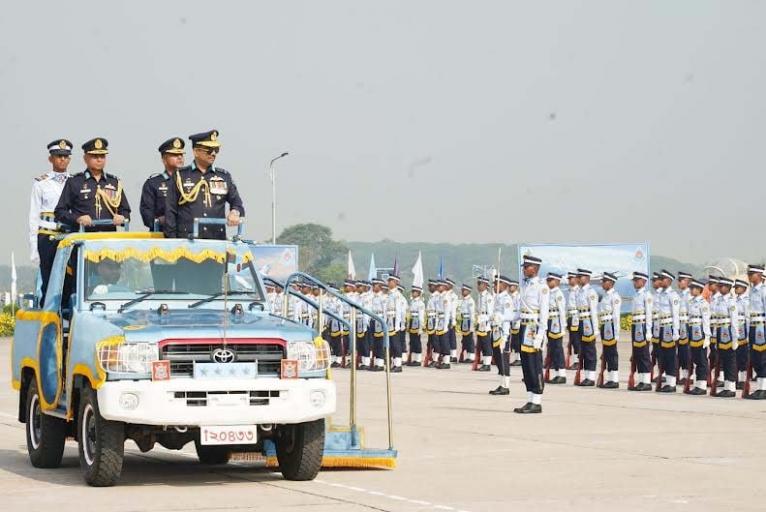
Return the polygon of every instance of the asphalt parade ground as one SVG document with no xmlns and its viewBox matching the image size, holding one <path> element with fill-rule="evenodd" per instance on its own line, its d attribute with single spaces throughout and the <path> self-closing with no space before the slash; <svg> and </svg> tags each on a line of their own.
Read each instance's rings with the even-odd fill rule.
<svg viewBox="0 0 766 512">
<path fill-rule="evenodd" d="M 9 372 L 10 340 L 0 338 L 0 383 L 0 508 L 4 511 L 285 511 L 432 511 L 564 510 L 603 511 L 763 511 L 766 507 L 766 488 L 761 481 L 766 461 L 766 402 L 626 391 L 629 343 L 621 342 L 621 388 L 617 390 L 584 389 L 571 386 L 574 372 L 570 372 L 567 385 L 546 386 L 541 415 L 516 415 L 511 410 L 526 400 L 520 369 L 512 369 L 511 396 L 496 397 L 486 394 L 499 383 L 495 372 L 473 373 L 468 365 L 454 365 L 451 370 L 409 368 L 392 378 L 394 389 L 394 443 L 399 452 L 398 468 L 392 471 L 323 470 L 313 482 L 288 482 L 258 462 L 237 462 L 208 468 L 197 463 L 192 444 L 179 453 L 159 448 L 143 454 L 128 440 L 122 479 L 115 488 L 89 488 L 81 478 L 75 442 L 68 441 L 61 469 L 34 469 L 28 460 L 23 425 L 17 422 L 18 393 L 11 389 Z M 387 447 L 385 409 L 385 375 L 366 372 L 359 374 L 359 423 L 365 427 L 369 447 Z M 348 419 L 348 370 L 333 371 L 339 390 L 339 411 L 332 421 L 341 424 Z"/>
</svg>

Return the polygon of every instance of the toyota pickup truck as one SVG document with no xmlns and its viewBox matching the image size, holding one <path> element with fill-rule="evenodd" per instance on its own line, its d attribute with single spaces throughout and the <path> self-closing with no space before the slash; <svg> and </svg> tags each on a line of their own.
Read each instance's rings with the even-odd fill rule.
<svg viewBox="0 0 766 512">
<path fill-rule="evenodd" d="M 60 240 L 45 300 L 41 307 L 18 311 L 12 349 L 12 385 L 19 393 L 18 420 L 25 424 L 27 448 L 33 466 L 50 469 L 60 465 L 66 440 L 70 437 L 78 442 L 80 464 L 85 481 L 92 486 L 112 486 L 120 479 L 126 439 L 132 439 L 142 452 L 159 445 L 179 450 L 192 441 L 201 464 L 225 464 L 234 452 L 260 452 L 266 439 L 275 444 L 280 471 L 289 480 L 312 480 L 319 471 L 324 448 L 325 420 L 336 411 L 336 389 L 329 377 L 330 347 L 309 328 L 266 312 L 263 283 L 246 243 L 226 240 L 165 239 L 159 233 L 73 233 Z"/>
</svg>

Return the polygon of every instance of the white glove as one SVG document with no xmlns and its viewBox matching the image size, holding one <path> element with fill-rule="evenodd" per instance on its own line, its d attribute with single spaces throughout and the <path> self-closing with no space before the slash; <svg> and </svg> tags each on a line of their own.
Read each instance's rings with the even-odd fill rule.
<svg viewBox="0 0 766 512">
<path fill-rule="evenodd" d="M 709 337 L 705 337 L 703 341 L 703 348 L 708 349 L 710 345 L 710 339 Z"/>
<path fill-rule="evenodd" d="M 478 322 L 481 323 L 488 322 L 489 320 L 489 316 L 485 314 L 482 314 L 478 315 Z"/>
<path fill-rule="evenodd" d="M 533 341 L 533 345 L 535 349 L 540 350 L 542 347 L 544 337 L 543 333 L 539 333 L 537 334 L 536 334 Z"/>
<path fill-rule="evenodd" d="M 679 341 L 680 337 L 681 336 L 677 333 L 673 333 L 672 337 L 672 341 L 677 342 Z"/>
<path fill-rule="evenodd" d="M 735 351 L 736 351 L 739 345 L 737 340 L 733 340 L 732 345 L 732 350 Z"/>
</svg>

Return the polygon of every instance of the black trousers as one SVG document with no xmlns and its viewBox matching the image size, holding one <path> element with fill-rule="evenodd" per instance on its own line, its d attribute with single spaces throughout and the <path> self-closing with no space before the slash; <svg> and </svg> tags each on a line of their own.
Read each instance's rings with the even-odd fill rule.
<svg viewBox="0 0 766 512">
<path fill-rule="evenodd" d="M 688 338 L 683 340 L 679 340 L 677 349 L 678 357 L 678 365 L 683 369 L 688 370 L 690 362 L 690 348 L 688 344 Z"/>
<path fill-rule="evenodd" d="M 476 342 L 481 351 L 481 356 L 488 356 L 492 355 L 492 349 L 491 334 L 487 333 L 483 335 L 479 333 L 476 334 L 477 337 Z"/>
<path fill-rule="evenodd" d="M 452 350 L 456 350 L 457 348 L 457 343 L 456 332 L 454 327 L 450 327 L 447 332 L 447 337 L 449 345 L 449 349 Z"/>
<path fill-rule="evenodd" d="M 468 354 L 474 355 L 475 351 L 474 336 L 473 332 L 470 332 L 462 336 L 461 341 L 461 348 Z"/>
<path fill-rule="evenodd" d="M 404 331 L 398 331 L 394 334 L 389 334 L 390 354 L 391 358 L 399 358 L 403 355 Z"/>
<path fill-rule="evenodd" d="M 39 265 L 41 276 L 41 293 L 42 293 L 40 305 L 44 305 L 44 299 L 51 271 L 55 257 L 58 241 L 56 240 L 51 240 L 51 235 L 46 235 L 38 234 L 37 241 L 37 248 L 40 261 Z"/>
<path fill-rule="evenodd" d="M 564 369 L 565 363 L 565 358 L 563 346 L 563 338 L 553 339 L 548 338 L 547 348 L 550 359 L 550 367 L 555 370 Z"/>
<path fill-rule="evenodd" d="M 728 381 L 737 382 L 736 356 L 735 350 L 727 349 L 723 350 L 719 349 L 718 352 L 718 362 L 719 370 L 723 370 L 724 374 L 724 380 Z"/>
<path fill-rule="evenodd" d="M 422 353 L 422 346 L 421 335 L 417 333 L 408 333 L 409 341 L 409 350 L 411 353 L 420 354 Z"/>
<path fill-rule="evenodd" d="M 443 334 L 437 334 L 436 337 L 437 338 L 436 345 L 438 348 L 438 353 L 442 355 L 450 355 L 451 348 L 449 336 L 449 330 Z"/>
<path fill-rule="evenodd" d="M 510 342 L 511 344 L 511 350 L 516 353 L 519 353 L 521 349 L 521 329 L 514 334 L 512 331 L 510 336 L 511 340 Z"/>
<path fill-rule="evenodd" d="M 573 353 L 579 356 L 581 348 L 581 332 L 579 329 L 579 324 L 573 327 L 578 327 L 578 330 L 572 330 L 572 320 L 571 317 L 568 321 L 569 343 L 572 347 Z"/>
<path fill-rule="evenodd" d="M 658 359 L 665 375 L 672 376 L 677 376 L 677 348 L 676 343 L 673 343 L 672 347 L 662 347 L 662 342 L 658 344 L 659 350 Z M 666 332 L 671 335 L 672 331 L 672 326 L 661 326 L 660 331 L 660 340 L 664 340 L 666 337 Z"/>
<path fill-rule="evenodd" d="M 524 345 L 524 349 L 520 351 L 521 364 L 525 386 L 527 391 L 537 394 L 543 394 L 543 362 L 542 351 Z M 523 325 L 518 334 L 519 340 L 524 339 L 524 333 L 527 327 Z"/>
<path fill-rule="evenodd" d="M 606 365 L 606 371 L 618 371 L 618 354 L 617 345 L 603 346 L 602 350 Z"/>
<path fill-rule="evenodd" d="M 649 347 L 647 342 L 643 347 L 632 347 L 632 351 L 633 363 L 635 364 L 637 373 L 650 373 L 652 366 Z"/>
<path fill-rule="evenodd" d="M 371 341 L 373 354 L 374 358 L 385 358 L 384 336 L 377 337 L 375 336 L 373 327 L 372 326 L 369 332 Z"/>
<path fill-rule="evenodd" d="M 510 376 L 510 342 L 506 341 L 496 348 L 492 342 L 493 359 L 498 369 L 498 374 L 502 376 Z"/>
<path fill-rule="evenodd" d="M 746 371 L 748 366 L 749 360 L 749 355 L 750 349 L 748 343 L 743 345 L 739 345 L 736 351 L 737 371 Z"/>
<path fill-rule="evenodd" d="M 707 350 L 703 347 L 690 347 L 691 359 L 695 367 L 694 369 L 695 373 L 695 379 L 699 381 L 707 380 L 708 368 L 708 363 Z"/>
<path fill-rule="evenodd" d="M 370 352 L 369 333 L 366 331 L 362 333 L 357 332 L 356 345 L 356 349 L 359 356 L 364 357 L 369 357 Z"/>
<path fill-rule="evenodd" d="M 581 359 L 583 368 L 588 371 L 596 371 L 597 361 L 597 351 L 595 341 L 588 342 L 582 342 L 581 347 Z"/>
</svg>

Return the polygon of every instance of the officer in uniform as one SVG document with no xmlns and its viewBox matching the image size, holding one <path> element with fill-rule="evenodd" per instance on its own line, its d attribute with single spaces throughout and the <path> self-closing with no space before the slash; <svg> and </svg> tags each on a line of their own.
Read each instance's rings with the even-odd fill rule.
<svg viewBox="0 0 766 512">
<path fill-rule="evenodd" d="M 29 232 L 30 258 L 33 263 L 39 264 L 42 292 L 40 299 L 40 305 L 42 306 L 58 242 L 55 238 L 61 231 L 54 218 L 54 211 L 66 182 L 70 176 L 67 171 L 71 158 L 72 143 L 66 139 L 57 139 L 48 144 L 47 149 L 49 153 L 48 160 L 51 164 L 52 170 L 37 177 L 33 183 L 30 200 L 29 219 Z"/>
<path fill-rule="evenodd" d="M 678 293 L 680 304 L 679 330 L 678 353 L 679 368 L 680 378 L 678 383 L 685 386 L 687 378 L 689 378 L 690 352 L 688 334 L 688 303 L 691 297 L 689 286 L 692 277 L 691 273 L 680 271 L 677 278 Z"/>
<path fill-rule="evenodd" d="M 213 165 L 221 146 L 218 140 L 218 130 L 212 130 L 188 136 L 193 146 L 194 159 L 191 165 L 182 168 L 175 172 L 173 178 L 173 186 L 168 187 L 166 206 L 165 223 L 163 228 L 166 238 L 186 238 L 193 233 L 194 218 L 227 219 L 228 226 L 237 226 L 245 213 L 242 200 L 229 172 Z M 226 239 L 225 227 L 216 225 L 199 225 L 199 238 Z M 229 202 L 229 211 L 226 215 L 226 202 Z"/>
<path fill-rule="evenodd" d="M 719 314 L 720 307 L 719 302 L 724 299 L 719 289 L 720 281 L 720 276 L 709 275 L 708 282 L 708 286 L 710 293 L 709 297 L 711 313 L 711 333 L 710 350 L 708 355 L 709 365 L 717 386 L 723 385 L 723 382 L 719 379 L 719 374 L 715 374 L 716 370 L 718 357 L 717 342 L 719 335 L 719 330 L 721 318 Z"/>
<path fill-rule="evenodd" d="M 659 311 L 659 296 L 662 291 L 662 277 L 659 272 L 653 272 L 652 284 L 654 299 L 653 303 L 652 318 L 651 352 L 650 356 L 652 368 L 658 363 L 659 351 L 660 330 Z"/>
<path fill-rule="evenodd" d="M 748 319 L 749 315 L 749 305 L 748 282 L 738 279 L 734 281 L 735 299 L 735 305 L 737 309 L 737 316 L 736 329 L 737 339 L 736 360 L 738 373 L 736 389 L 740 390 L 744 389 L 744 385 L 747 378 L 747 370 L 749 363 L 749 352 L 750 350 L 748 345 L 749 337 L 748 333 L 749 323 Z"/>
<path fill-rule="evenodd" d="M 479 277 L 477 280 L 477 286 L 479 293 L 478 299 L 477 314 L 476 341 L 477 347 L 481 352 L 481 365 L 476 369 L 479 371 L 490 371 L 491 367 L 492 359 L 491 319 L 494 311 L 494 296 L 489 290 L 489 280 L 485 277 Z"/>
<path fill-rule="evenodd" d="M 521 366 L 521 362 L 519 357 L 521 349 L 520 326 L 521 322 L 517 319 L 512 324 L 510 338 L 510 350 L 506 350 L 506 356 L 509 361 L 509 366 L 514 367 Z M 519 287 L 519 283 L 515 280 L 511 280 L 511 284 L 509 288 L 509 294 L 513 302 L 514 309 L 517 313 L 520 309 L 519 296 L 520 298 Z"/>
<path fill-rule="evenodd" d="M 520 309 L 517 313 L 517 317 L 520 321 L 520 349 L 523 378 L 528 396 L 527 402 L 521 407 L 515 408 L 513 412 L 521 414 L 542 413 L 541 403 L 543 390 L 543 366 L 542 347 L 548 327 L 549 307 L 549 288 L 538 276 L 542 260 L 532 255 L 524 255 L 522 262 L 522 271 L 524 276 L 519 297 Z"/>
<path fill-rule="evenodd" d="M 402 373 L 402 357 L 403 349 L 402 345 L 404 332 L 403 328 L 406 311 L 406 300 L 402 302 L 403 297 L 398 288 L 400 279 L 397 275 L 389 275 L 387 282 L 388 284 L 388 292 L 385 303 L 385 315 L 389 337 L 390 355 L 393 363 L 391 371 L 395 373 Z"/>
<path fill-rule="evenodd" d="M 569 341 L 568 346 L 568 351 L 572 356 L 570 370 L 576 370 L 579 366 L 579 358 L 581 347 L 581 333 L 579 330 L 579 315 L 577 303 L 577 298 L 580 288 L 577 273 L 569 271 L 567 275 L 568 284 L 567 301 L 567 317 L 568 337 Z"/>
<path fill-rule="evenodd" d="M 507 277 L 500 275 L 497 282 L 498 293 L 495 297 L 493 314 L 491 323 L 492 329 L 492 339 L 493 355 L 502 383 L 495 389 L 488 392 L 492 395 L 509 395 L 510 375 L 510 367 L 508 357 L 510 349 L 510 332 L 512 323 L 516 318 L 516 312 L 513 301 L 509 293 L 509 288 L 514 281 Z"/>
<path fill-rule="evenodd" d="M 359 355 L 359 361 L 358 370 L 369 370 L 372 368 L 370 355 L 372 344 L 372 339 L 370 335 L 371 320 L 369 316 L 365 314 L 357 314 L 356 319 L 357 351 Z M 364 308 L 368 310 L 372 310 L 372 295 L 370 291 L 370 284 L 366 281 L 358 281 L 357 286 L 358 302 Z M 355 360 L 352 364 L 358 364 Z"/>
<path fill-rule="evenodd" d="M 387 325 L 371 319 L 370 324 L 370 331 L 372 335 L 373 346 L 374 364 L 370 369 L 372 371 L 384 371 L 385 355 L 385 348 L 384 344 L 385 336 L 385 329 L 387 329 Z M 376 278 L 371 280 L 372 286 L 372 312 L 383 318 L 384 321 L 388 321 L 386 308 L 387 304 L 387 297 L 383 291 L 384 283 L 382 279 Z"/>
<path fill-rule="evenodd" d="M 608 374 L 607 380 L 600 387 L 608 389 L 615 389 L 619 387 L 618 357 L 617 343 L 620 337 L 620 317 L 622 300 L 615 288 L 617 277 L 612 273 L 604 272 L 602 276 L 602 287 L 605 292 L 598 305 L 600 330 L 602 343 L 602 354 Z"/>
<path fill-rule="evenodd" d="M 438 282 L 439 296 L 436 302 L 436 311 L 437 315 L 436 328 L 437 345 L 440 347 L 441 363 L 434 366 L 438 369 L 450 369 L 452 358 L 452 346 L 449 333 L 453 322 L 452 314 L 453 308 L 453 302 L 448 292 L 449 283 L 445 280 Z"/>
<path fill-rule="evenodd" d="M 448 325 L 448 330 L 446 335 L 449 343 L 450 353 L 450 362 L 458 362 L 456 329 L 457 325 L 458 294 L 454 290 L 455 282 L 450 277 L 444 280 L 445 286 L 445 295 L 449 301 L 448 308 L 448 312 L 450 316 L 450 321 Z"/>
<path fill-rule="evenodd" d="M 749 293 L 749 329 L 750 363 L 757 380 L 757 390 L 749 394 L 748 399 L 766 399 L 766 329 L 765 325 L 766 321 L 766 284 L 764 278 L 765 271 L 763 266 L 752 264 L 748 266 L 748 279 L 751 286 Z"/>
<path fill-rule="evenodd" d="M 580 366 L 585 372 L 585 378 L 578 383 L 579 386 L 595 386 L 596 376 L 597 355 L 596 344 L 600 337 L 598 317 L 598 295 L 591 285 L 592 270 L 580 268 L 577 271 L 580 287 L 577 297 L 579 324 L 579 330 L 581 334 Z"/>
<path fill-rule="evenodd" d="M 475 358 L 474 331 L 474 324 L 476 312 L 476 303 L 471 295 L 472 291 L 471 285 L 463 284 L 461 288 L 461 297 L 458 302 L 457 312 L 458 318 L 458 326 L 461 336 L 461 352 L 463 356 L 462 362 L 467 363 L 473 363 Z"/>
<path fill-rule="evenodd" d="M 553 384 L 566 384 L 566 373 L 565 358 L 563 344 L 564 331 L 567 325 L 567 318 L 566 301 L 563 293 L 560 288 L 560 284 L 562 277 L 560 273 L 549 272 L 546 278 L 549 291 L 549 316 L 547 332 L 547 337 L 548 341 L 547 345 L 549 366 L 553 371 L 554 376 L 546 382 Z"/>
<path fill-rule="evenodd" d="M 661 292 L 657 297 L 660 328 L 658 360 L 662 371 L 665 375 L 665 384 L 658 391 L 665 393 L 676 393 L 677 375 L 677 344 L 680 337 L 680 299 L 677 293 L 672 288 L 672 283 L 675 279 L 675 275 L 664 269 L 660 272 L 661 280 Z"/>
<path fill-rule="evenodd" d="M 631 277 L 636 294 L 632 302 L 631 331 L 632 352 L 631 359 L 631 370 L 636 372 L 638 382 L 630 387 L 630 391 L 651 391 L 651 361 L 649 349 L 649 345 L 653 330 L 653 323 L 654 299 L 652 295 L 645 287 L 648 280 L 648 275 L 642 272 L 635 271 Z"/>
<path fill-rule="evenodd" d="M 737 336 L 736 332 L 737 312 L 735 301 L 730 292 L 734 283 L 732 279 L 721 277 L 718 281 L 718 286 L 720 297 L 713 305 L 713 311 L 718 320 L 718 330 L 716 343 L 717 355 L 716 368 L 723 371 L 724 377 L 724 389 L 716 393 L 716 397 L 730 398 L 736 395 L 736 362 Z"/>
<path fill-rule="evenodd" d="M 408 306 L 407 323 L 407 330 L 409 338 L 409 345 L 410 361 L 406 364 L 409 366 L 422 366 L 422 346 L 421 337 L 425 323 L 425 303 L 422 297 L 422 288 L 418 286 L 413 285 L 411 289 L 411 299 Z"/>
<path fill-rule="evenodd" d="M 185 143 L 180 137 L 174 137 L 162 143 L 158 148 L 164 168 L 163 172 L 150 175 L 143 185 L 140 206 L 140 212 L 144 225 L 151 231 L 155 231 L 155 220 L 159 225 L 160 231 L 164 225 L 166 202 L 168 190 L 173 184 L 171 180 L 175 172 L 184 165 L 184 153 Z"/>
<path fill-rule="evenodd" d="M 436 325 L 437 319 L 436 302 L 440 296 L 435 279 L 428 279 L 428 286 L 429 296 L 426 305 L 426 327 L 428 351 L 431 355 L 428 365 L 430 367 L 434 366 L 439 354 L 440 348 L 437 344 Z"/>
<path fill-rule="evenodd" d="M 405 293 L 405 288 L 400 284 L 397 285 L 398 296 L 400 315 L 397 327 L 399 342 L 401 349 L 400 360 L 401 358 L 401 366 L 408 359 L 407 340 L 407 318 L 408 302 Z"/>
<path fill-rule="evenodd" d="M 131 210 L 120 180 L 114 175 L 104 172 L 108 150 L 108 141 L 103 138 L 93 138 L 82 145 L 87 170 L 74 175 L 66 181 L 54 213 L 56 222 L 67 225 L 73 228 L 78 225 L 83 226 L 86 231 L 115 231 L 117 226 L 129 220 Z M 105 226 L 92 226 L 93 220 L 111 220 L 113 224 Z"/>
<path fill-rule="evenodd" d="M 688 322 L 690 354 L 690 362 L 694 367 L 694 375 L 689 374 L 689 379 L 695 378 L 694 388 L 687 392 L 692 395 L 707 395 L 708 363 L 707 350 L 710 345 L 711 333 L 711 313 L 710 306 L 703 296 L 704 284 L 700 281 L 693 279 L 690 284 L 690 292 L 691 296 L 688 302 Z"/>
</svg>

